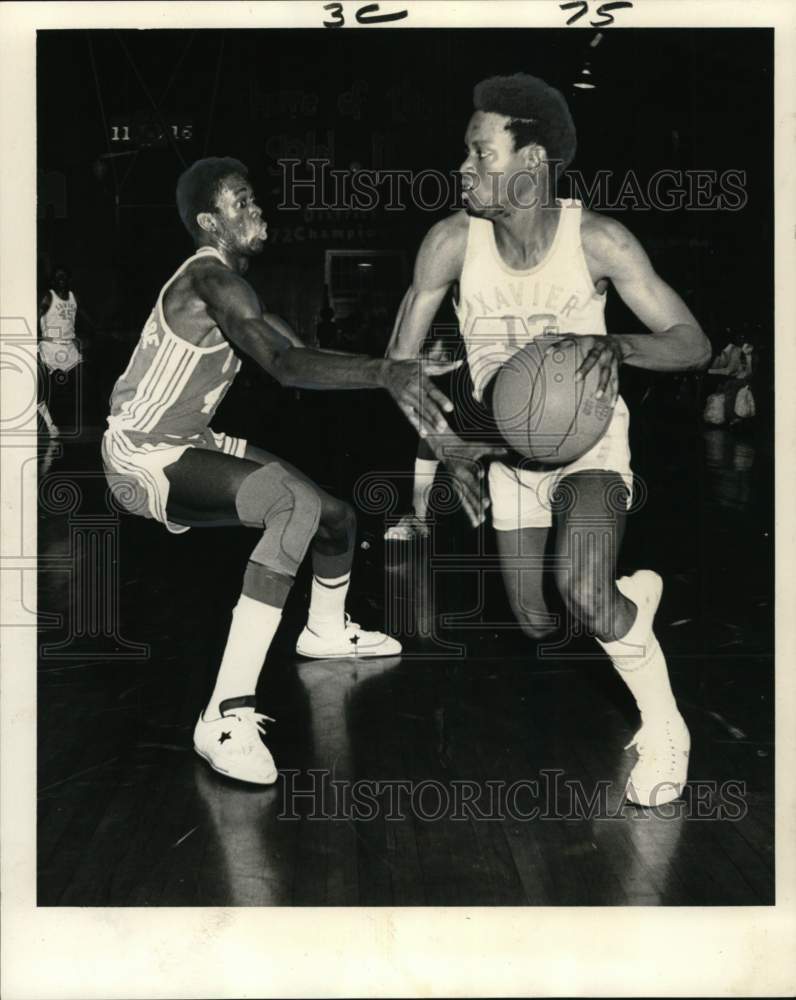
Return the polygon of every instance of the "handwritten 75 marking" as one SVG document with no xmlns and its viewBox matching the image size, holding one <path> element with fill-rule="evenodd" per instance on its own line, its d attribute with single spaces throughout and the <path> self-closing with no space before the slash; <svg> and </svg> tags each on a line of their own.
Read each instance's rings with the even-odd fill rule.
<svg viewBox="0 0 796 1000">
<path fill-rule="evenodd" d="M 630 0 L 610 0 L 610 2 L 600 2 L 596 9 L 596 14 L 604 20 L 590 20 L 589 24 L 593 27 L 605 27 L 614 23 L 614 17 L 609 11 L 625 8 L 632 8 L 633 4 Z M 585 15 L 590 13 L 590 0 L 570 0 L 567 2 L 558 4 L 562 11 L 578 9 L 566 22 L 567 27 L 573 24 Z"/>
</svg>

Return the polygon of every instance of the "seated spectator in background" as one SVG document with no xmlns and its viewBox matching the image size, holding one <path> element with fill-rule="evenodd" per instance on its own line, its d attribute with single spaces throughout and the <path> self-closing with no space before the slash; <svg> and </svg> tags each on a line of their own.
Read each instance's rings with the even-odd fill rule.
<svg viewBox="0 0 796 1000">
<path fill-rule="evenodd" d="M 728 343 L 712 362 L 708 375 L 724 378 L 707 400 L 703 417 L 707 423 L 717 426 L 729 423 L 732 427 L 755 416 L 755 402 L 751 387 L 751 382 L 755 367 L 754 346 L 747 341 L 744 330 L 740 330 L 731 335 Z"/>
<path fill-rule="evenodd" d="M 727 345 L 712 362 L 708 374 L 724 376 L 734 378 L 748 379 L 752 373 L 753 346 L 747 342 L 744 331 L 732 335 Z"/>
<path fill-rule="evenodd" d="M 364 340 L 363 318 L 361 312 L 356 308 L 347 316 L 341 317 L 336 325 L 339 331 L 339 341 L 336 349 L 350 353 L 361 353 L 362 349 L 361 345 Z"/>
<path fill-rule="evenodd" d="M 320 310 L 319 317 L 320 317 L 316 327 L 316 335 L 318 346 L 324 349 L 338 349 L 339 330 L 335 320 L 335 314 L 332 308 L 325 306 Z"/>
</svg>

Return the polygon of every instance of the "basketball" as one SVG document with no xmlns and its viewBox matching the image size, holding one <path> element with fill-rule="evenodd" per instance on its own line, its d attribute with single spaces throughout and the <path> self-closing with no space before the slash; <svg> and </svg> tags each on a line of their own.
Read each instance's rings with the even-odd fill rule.
<svg viewBox="0 0 796 1000">
<path fill-rule="evenodd" d="M 599 368 L 595 365 L 582 381 L 575 382 L 574 375 L 586 355 L 578 343 L 568 342 L 544 355 L 557 338 L 541 337 L 532 341 L 511 357 L 499 370 L 492 395 L 493 412 L 499 431 L 509 447 L 523 456 L 551 466 L 569 464 L 590 450 L 606 432 L 613 409 L 602 399 L 595 398 L 599 380 Z"/>
</svg>

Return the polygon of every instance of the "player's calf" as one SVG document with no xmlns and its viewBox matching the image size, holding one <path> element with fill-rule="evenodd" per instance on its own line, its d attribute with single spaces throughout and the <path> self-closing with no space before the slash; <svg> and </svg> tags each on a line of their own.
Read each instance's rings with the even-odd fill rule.
<svg viewBox="0 0 796 1000">
<path fill-rule="evenodd" d="M 587 565 L 575 568 L 564 565 L 555 572 L 556 585 L 571 616 L 582 624 L 587 634 L 603 641 L 611 641 L 626 633 L 633 621 L 634 613 L 631 605 L 614 584 L 600 579 L 604 574 L 604 567 Z"/>
<path fill-rule="evenodd" d="M 314 539 L 312 551 L 313 569 L 315 575 L 321 578 L 336 578 L 349 572 L 352 565 L 357 526 L 356 513 L 351 505 L 343 501 L 332 498 L 326 498 L 323 503 L 319 525 Z"/>
<path fill-rule="evenodd" d="M 629 777 L 626 792 L 628 800 L 644 806 L 662 805 L 680 796 L 687 780 L 690 745 L 690 737 L 687 726 L 679 711 L 670 683 L 665 658 L 653 630 L 654 619 L 662 593 L 662 581 L 655 572 L 643 570 L 617 581 L 617 587 L 632 606 L 632 625 L 620 640 L 599 643 L 611 659 L 615 669 L 634 697 L 641 715 L 641 727 L 628 747 L 635 746 L 639 757 Z"/>
</svg>

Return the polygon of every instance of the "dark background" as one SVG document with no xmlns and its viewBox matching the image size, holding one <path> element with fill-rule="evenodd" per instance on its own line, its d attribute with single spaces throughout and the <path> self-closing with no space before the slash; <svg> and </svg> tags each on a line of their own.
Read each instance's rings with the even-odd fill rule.
<svg viewBox="0 0 796 1000">
<path fill-rule="evenodd" d="M 283 243 L 285 228 L 301 224 L 301 213 L 274 210 L 282 155 L 303 159 L 330 150 L 335 169 L 349 169 L 352 163 L 380 169 L 453 170 L 460 164 L 473 84 L 488 75 L 522 70 L 542 76 L 568 95 L 580 137 L 575 166 L 588 178 L 597 170 L 635 171 L 642 181 L 657 169 L 745 170 L 749 202 L 743 211 L 616 212 L 646 242 L 661 272 L 687 296 L 707 327 L 723 320 L 759 319 L 771 299 L 772 31 L 766 30 L 642 30 L 607 31 L 596 49 L 588 48 L 593 33 L 565 31 L 235 31 L 40 32 L 38 47 L 38 169 L 63 175 L 64 199 L 59 196 L 60 179 L 48 178 L 40 206 L 40 264 L 67 258 L 83 292 L 103 322 L 139 325 L 167 273 L 191 248 L 173 207 L 174 186 L 182 165 L 173 148 L 149 149 L 98 168 L 97 157 L 123 145 L 108 142 L 103 122 L 151 111 L 155 102 L 167 117 L 192 120 L 194 140 L 178 145 L 186 164 L 205 154 L 236 156 L 249 165 L 275 238 L 252 274 L 269 301 L 301 327 L 314 320 L 326 247 L 377 246 L 403 249 L 411 260 L 421 235 L 439 215 L 418 210 L 374 215 L 358 228 L 379 230 L 371 238 L 305 239 L 305 245 Z M 599 86 L 580 92 L 570 86 L 588 58 Z M 113 167 L 117 173 L 120 207 L 115 213 Z M 314 229 L 354 228 L 349 225 L 317 224 Z"/>
<path fill-rule="evenodd" d="M 39 679 L 39 905 L 230 905 L 241 877 L 253 903 L 397 905 L 770 904 L 773 900 L 774 652 L 772 42 L 771 30 L 609 30 L 595 50 L 588 31 L 372 31 L 41 32 L 38 59 L 39 273 L 65 262 L 96 328 L 78 322 L 88 361 L 79 367 L 85 430 L 40 478 L 44 497 L 64 480 L 80 484 L 80 513 L 40 505 L 38 606 L 43 622 Z M 280 158 L 331 154 L 335 167 L 451 171 L 460 165 L 473 85 L 488 75 L 521 70 L 543 76 L 566 93 L 580 136 L 575 166 L 587 179 L 600 170 L 637 174 L 643 188 L 656 170 L 747 171 L 744 210 L 610 211 L 640 237 L 660 274 L 683 295 L 718 349 L 738 331 L 755 344 L 759 367 L 753 381 L 759 416 L 742 429 L 704 427 L 700 408 L 712 378 L 621 369 L 621 390 L 630 407 L 632 466 L 643 502 L 628 521 L 619 572 L 652 565 L 667 581 L 656 627 L 694 738 L 691 779 L 746 781 L 749 814 L 745 822 L 671 824 L 611 823 L 599 838 L 590 824 L 423 826 L 394 834 L 393 824 L 304 824 L 299 834 L 267 815 L 267 799 L 234 797 L 195 768 L 187 752 L 196 709 L 212 682 L 252 539 L 245 528 L 168 537 L 159 523 L 134 517 L 108 519 L 98 441 L 112 384 L 122 371 L 160 288 L 192 249 L 172 203 L 182 160 L 170 145 L 108 160 L 112 123 L 142 121 L 157 103 L 170 122 L 193 127 L 193 141 L 177 146 L 186 164 L 205 154 L 237 156 L 249 164 L 271 235 L 249 276 L 264 301 L 312 340 L 323 303 L 326 251 L 391 251 L 399 277 L 387 291 L 399 297 L 422 235 L 446 210 L 307 217 L 277 209 Z M 266 710 L 281 721 L 273 730 L 279 767 L 305 770 L 319 762 L 351 777 L 521 777 L 546 765 L 600 778 L 614 771 L 613 750 L 627 742 L 635 709 L 610 672 L 578 657 L 588 644 L 541 659 L 517 630 L 494 568 L 492 530 L 471 531 L 459 509 L 437 514 L 432 561 L 381 540 L 385 523 L 407 509 L 416 436 L 384 392 L 291 392 L 245 364 L 214 424 L 280 454 L 359 508 L 359 546 L 350 605 L 362 624 L 401 634 L 407 655 L 397 668 L 358 685 L 337 667 L 309 694 L 313 671 L 294 661 L 293 644 L 306 615 L 309 565 L 293 588 L 269 669 Z M 381 354 L 392 323 L 392 308 L 375 309 L 364 281 L 357 319 L 340 328 L 358 350 Z M 368 509 L 355 485 L 364 473 L 402 493 L 392 511 Z M 82 595 L 112 595 L 109 566 L 118 574 L 118 602 L 106 610 L 114 631 L 97 635 Z M 637 331 L 638 323 L 609 292 L 608 331 Z M 440 659 L 435 637 L 467 649 L 467 656 Z M 94 560 L 90 531 L 109 539 L 108 560 Z M 572 88 L 588 58 L 597 89 Z M 124 662 L 121 641 L 147 651 Z M 318 705 L 322 740 L 312 745 Z M 448 303 L 439 321 L 454 321 Z"/>
<path fill-rule="evenodd" d="M 473 85 L 490 74 L 529 71 L 558 86 L 569 99 L 580 140 L 574 167 L 588 180 L 599 170 L 614 171 L 611 190 L 632 170 L 642 185 L 658 170 L 745 171 L 747 201 L 742 210 L 613 211 L 643 242 L 660 274 L 683 295 L 718 350 L 727 340 L 727 328 L 742 329 L 758 348 L 759 384 L 770 386 L 773 348 L 772 191 L 773 32 L 767 29 L 683 30 L 611 29 L 591 48 L 596 33 L 567 30 L 372 30 L 320 31 L 70 31 L 38 33 L 39 278 L 42 289 L 53 265 L 69 265 L 77 295 L 97 325 L 78 330 L 88 347 L 85 420 L 102 425 L 108 396 L 164 281 L 192 250 L 174 207 L 175 181 L 184 166 L 203 155 L 235 155 L 247 164 L 270 227 L 270 239 L 249 275 L 268 308 L 283 315 L 312 342 L 325 298 L 324 260 L 327 249 L 394 251 L 395 274 L 377 309 L 366 287 L 352 319 L 338 317 L 347 348 L 381 355 L 421 237 L 448 209 L 318 213 L 278 210 L 282 158 L 330 157 L 335 170 L 362 168 L 451 171 L 460 165 Z M 246 366 L 218 418 L 228 431 L 266 440 L 289 424 L 294 397 Z M 139 141 L 133 155 L 106 157 L 130 147 L 111 141 L 113 123 L 155 121 L 159 111 L 168 123 L 190 123 L 193 139 L 144 149 Z M 622 390 L 630 402 L 660 384 L 660 376 L 625 369 Z M 610 295 L 607 326 L 613 332 L 635 331 L 638 322 Z M 394 415 L 387 427 L 398 442 L 402 462 L 410 460 L 412 435 Z M 572 87 L 588 59 L 597 87 L 586 92 Z M 770 420 L 768 393 L 758 394 L 759 415 Z M 668 377 L 663 395 L 671 402 L 678 385 Z M 332 393 L 320 406 L 325 412 L 339 409 Z M 440 323 L 455 319 L 449 306 L 440 313 Z M 370 393 L 367 405 L 382 406 Z"/>
</svg>

